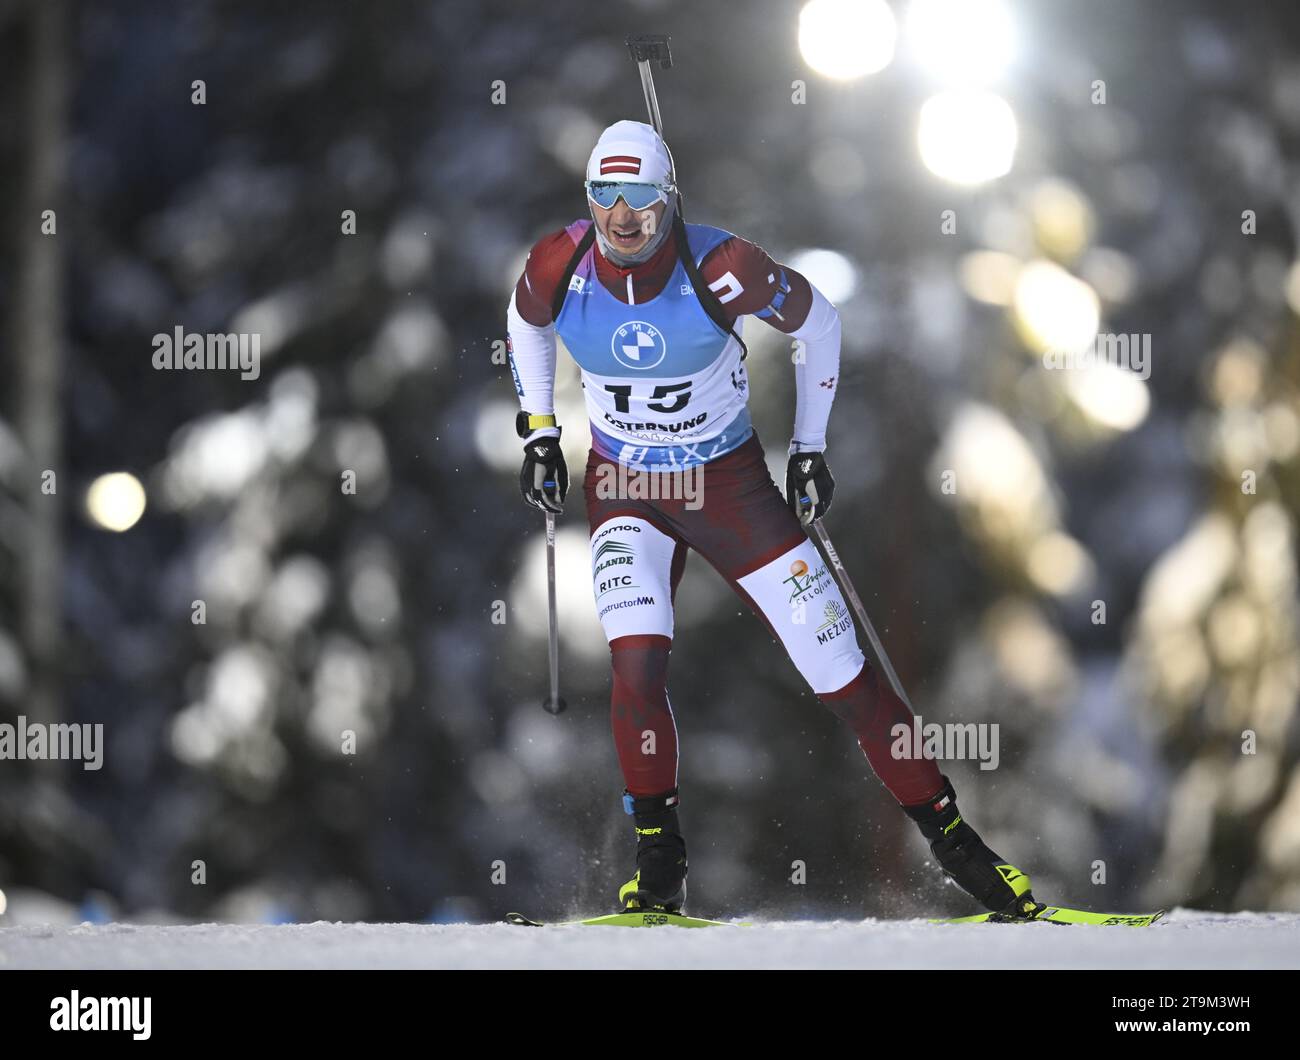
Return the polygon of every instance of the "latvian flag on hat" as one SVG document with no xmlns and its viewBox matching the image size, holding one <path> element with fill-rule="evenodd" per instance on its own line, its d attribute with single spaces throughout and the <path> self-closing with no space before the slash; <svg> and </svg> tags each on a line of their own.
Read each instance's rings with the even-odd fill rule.
<svg viewBox="0 0 1300 1060">
<path fill-rule="evenodd" d="M 639 175 L 641 162 L 640 157 L 625 155 L 616 155 L 602 158 L 600 162 L 600 175 L 621 174 Z"/>
</svg>

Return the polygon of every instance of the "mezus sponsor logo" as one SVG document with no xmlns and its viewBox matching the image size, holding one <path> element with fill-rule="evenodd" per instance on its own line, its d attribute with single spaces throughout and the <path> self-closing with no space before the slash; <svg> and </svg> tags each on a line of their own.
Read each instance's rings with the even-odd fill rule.
<svg viewBox="0 0 1300 1060">
<path fill-rule="evenodd" d="M 814 630 L 818 643 L 823 644 L 828 643 L 833 639 L 848 632 L 852 626 L 852 619 L 847 607 L 837 600 L 833 599 L 827 602 L 823 609 L 823 623 Z"/>
<path fill-rule="evenodd" d="M 151 997 L 83 997 L 74 989 L 68 997 L 57 996 L 51 1000 L 50 1028 L 55 1031 L 130 1031 L 134 1040 L 148 1040 L 151 1034 Z"/>
<path fill-rule="evenodd" d="M 1143 380 L 1150 379 L 1151 335 L 1147 333 L 1122 334 L 1114 333 L 1099 333 L 1090 344 L 1072 350 L 1051 349 L 1043 353 L 1044 368 L 1058 370 L 1085 369 L 1100 366 L 1106 366 L 1123 369 L 1133 373 Z"/>
<path fill-rule="evenodd" d="M 791 586 L 789 601 L 792 605 L 797 601 L 806 602 L 826 591 L 832 583 L 825 565 L 820 563 L 811 572 L 807 563 L 801 559 L 797 559 L 790 564 L 790 576 L 783 579 L 783 583 Z"/>
<path fill-rule="evenodd" d="M 29 723 L 25 715 L 18 715 L 17 724 L 0 723 L 0 760 L 81 760 L 86 771 L 98 771 L 102 766 L 103 724 L 50 724 L 35 722 Z"/>
<path fill-rule="evenodd" d="M 615 464 L 604 463 L 597 468 L 595 490 L 599 499 L 682 500 L 687 510 L 698 510 L 703 504 L 704 465 L 670 471 L 647 471 L 631 468 L 621 463 Z"/>
<path fill-rule="evenodd" d="M 999 723 L 924 723 L 921 715 L 914 715 L 911 725 L 901 722 L 891 727 L 891 755 L 895 759 L 979 760 L 981 770 L 997 769 L 999 761 Z"/>
<path fill-rule="evenodd" d="M 154 352 L 152 363 L 156 370 L 184 369 L 189 370 L 238 370 L 242 379 L 255 381 L 260 375 L 260 333 L 186 333 L 181 325 L 176 325 L 172 334 L 160 333 L 154 335 L 152 341 Z"/>
</svg>

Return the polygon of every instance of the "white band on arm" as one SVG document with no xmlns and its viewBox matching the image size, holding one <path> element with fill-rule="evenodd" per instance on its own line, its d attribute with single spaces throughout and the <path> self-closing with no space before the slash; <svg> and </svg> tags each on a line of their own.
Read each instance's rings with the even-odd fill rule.
<svg viewBox="0 0 1300 1060">
<path fill-rule="evenodd" d="M 511 352 L 512 369 L 521 407 L 524 411 L 536 415 L 554 414 L 554 384 L 556 365 L 556 339 L 554 323 L 539 327 L 526 322 L 517 310 L 513 293 L 506 313 Z M 559 436 L 559 427 L 544 427 L 530 433 L 524 441 L 530 441 L 537 437 Z"/>
<path fill-rule="evenodd" d="M 826 447 L 826 430 L 838 380 L 841 339 L 840 317 L 834 306 L 810 283 L 812 299 L 804 324 L 789 335 L 803 343 L 804 358 L 795 365 L 796 391 L 796 408 L 794 432 L 788 453 L 804 451 L 824 451 Z"/>
</svg>

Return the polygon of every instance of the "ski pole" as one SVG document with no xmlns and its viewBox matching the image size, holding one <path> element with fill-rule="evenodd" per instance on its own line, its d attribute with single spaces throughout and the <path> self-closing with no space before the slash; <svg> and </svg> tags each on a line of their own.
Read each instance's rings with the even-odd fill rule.
<svg viewBox="0 0 1300 1060">
<path fill-rule="evenodd" d="M 654 34 L 626 37 L 625 42 L 633 59 L 637 64 L 648 114 L 652 125 L 658 135 L 663 138 L 663 126 L 653 79 L 652 62 L 658 61 L 662 69 L 671 69 L 672 62 L 668 35 Z M 678 220 L 684 217 L 682 197 L 679 189 L 675 194 Z"/>
<path fill-rule="evenodd" d="M 548 600 L 548 635 L 550 694 L 543 703 L 544 710 L 556 716 L 567 708 L 567 703 L 559 694 L 559 672 L 558 623 L 556 593 L 556 543 L 555 514 L 549 511 L 545 513 L 546 523 L 546 537 Z"/>
<path fill-rule="evenodd" d="M 913 714 L 915 713 L 904 689 L 853 585 L 826 531 L 818 518 L 812 524 L 812 528 L 822 547 L 823 554 L 831 566 L 832 574 L 844 595 L 850 602 L 862 627 L 868 638 L 874 653 L 894 692 Z"/>
<path fill-rule="evenodd" d="M 651 123 L 657 133 L 662 137 L 663 133 L 661 117 L 656 96 L 651 65 L 652 61 L 658 61 L 663 69 L 671 68 L 672 64 L 669 43 L 670 38 L 666 35 L 641 35 L 626 37 L 625 42 L 633 59 L 637 62 L 644 95 Z"/>
<path fill-rule="evenodd" d="M 559 714 L 567 708 L 567 703 L 559 694 L 558 624 L 555 577 L 555 522 L 553 513 L 546 512 L 546 536 L 548 591 L 548 634 L 550 685 L 550 694 L 542 705 L 550 714 Z M 657 59 L 664 69 L 672 67 L 668 35 L 647 35 L 635 37 L 628 37 L 625 41 L 633 58 L 637 61 L 648 111 L 654 128 L 662 137 L 662 123 L 655 92 L 650 62 Z"/>
</svg>

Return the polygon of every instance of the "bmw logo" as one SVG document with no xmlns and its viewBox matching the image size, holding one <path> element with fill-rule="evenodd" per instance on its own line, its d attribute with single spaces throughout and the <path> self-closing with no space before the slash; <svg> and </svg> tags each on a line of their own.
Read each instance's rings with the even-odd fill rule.
<svg viewBox="0 0 1300 1060">
<path fill-rule="evenodd" d="M 651 324 L 641 321 L 633 321 L 620 326 L 614 333 L 611 344 L 611 351 L 615 359 L 625 367 L 636 370 L 648 370 L 660 364 L 666 355 L 666 343 L 661 332 Z"/>
</svg>

